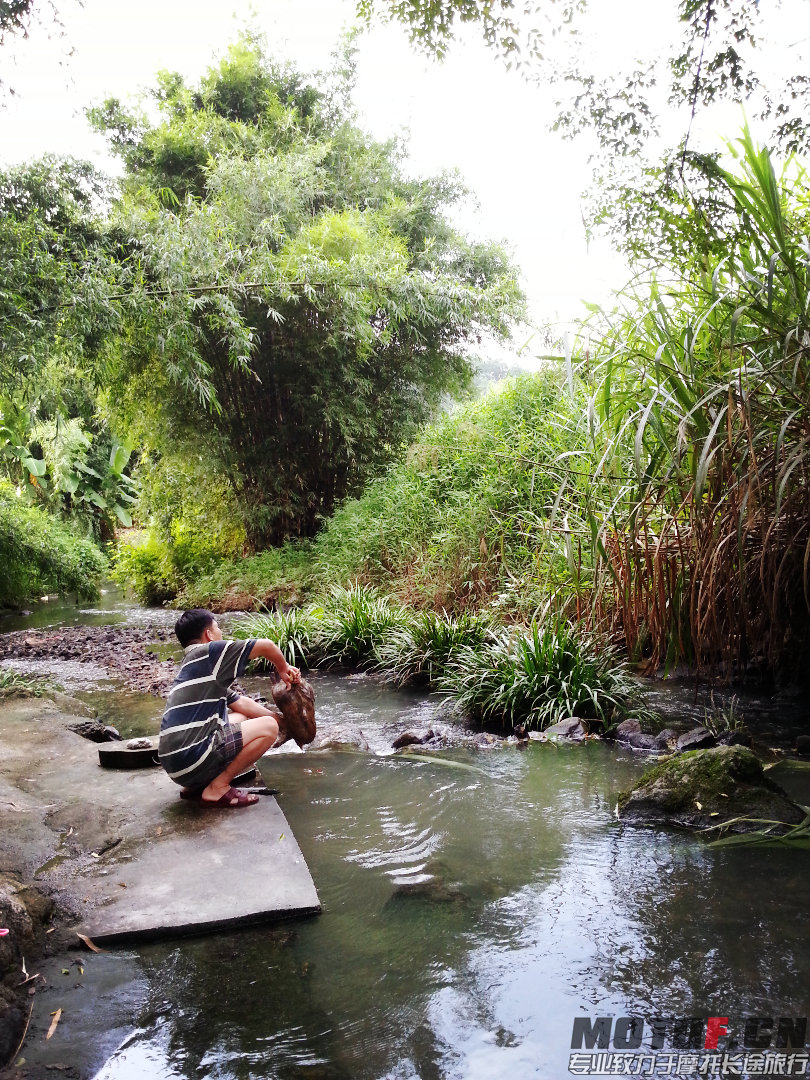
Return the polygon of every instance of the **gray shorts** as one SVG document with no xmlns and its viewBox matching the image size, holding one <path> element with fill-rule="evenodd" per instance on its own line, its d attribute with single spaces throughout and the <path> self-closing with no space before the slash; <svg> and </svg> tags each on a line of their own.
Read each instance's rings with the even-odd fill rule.
<svg viewBox="0 0 810 1080">
<path fill-rule="evenodd" d="M 218 723 L 211 737 L 211 749 L 197 768 L 183 775 L 177 782 L 188 788 L 204 788 L 236 758 L 243 748 L 241 721 L 230 721 L 224 725 Z"/>
</svg>

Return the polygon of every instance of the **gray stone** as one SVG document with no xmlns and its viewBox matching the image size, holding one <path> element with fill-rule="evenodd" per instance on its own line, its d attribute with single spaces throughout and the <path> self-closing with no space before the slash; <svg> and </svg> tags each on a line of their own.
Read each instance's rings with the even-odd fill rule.
<svg viewBox="0 0 810 1080">
<path fill-rule="evenodd" d="M 627 737 L 626 744 L 632 749 L 650 752 L 660 752 L 661 748 L 659 743 L 657 737 L 650 734 L 638 732 L 640 733 L 632 733 Z"/>
<path fill-rule="evenodd" d="M 657 733 L 656 739 L 659 749 L 666 750 L 674 748 L 678 737 L 678 732 L 671 728 L 666 728 Z"/>
<path fill-rule="evenodd" d="M 629 791 L 621 793 L 618 800 L 619 819 L 632 825 L 673 824 L 694 829 L 721 828 L 725 826 L 732 832 L 755 832 L 762 828 L 759 819 L 767 819 L 785 823 L 781 831 L 804 820 L 804 811 L 764 774 L 762 764 L 749 749 L 738 746 L 722 746 L 672 757 L 648 770 Z"/>
<path fill-rule="evenodd" d="M 752 746 L 752 738 L 748 733 L 741 731 L 733 731 L 725 733 L 718 737 L 717 741 L 719 745 L 738 745 L 748 747 Z"/>
<path fill-rule="evenodd" d="M 676 742 L 676 749 L 680 752 L 685 752 L 713 747 L 716 746 L 716 739 L 706 728 L 699 726 L 679 736 Z"/>
<path fill-rule="evenodd" d="M 11 811 L 4 815 L 0 869 L 13 866 L 44 890 L 55 891 L 81 915 L 78 932 L 112 941 L 173 936 L 318 912 L 320 906 L 312 879 L 286 819 L 272 796 L 262 796 L 257 804 L 239 809 L 213 809 L 179 798 L 179 788 L 159 769 L 123 773 L 98 767 L 98 748 L 66 730 L 64 717 L 55 711 L 42 714 L 35 702 L 0 705 L 0 738 L 5 750 L 0 762 L 0 802 Z M 273 759 L 262 759 L 269 771 Z"/>
<path fill-rule="evenodd" d="M 356 749 L 366 752 L 371 748 L 361 728 L 348 724 L 336 723 L 320 729 L 310 748 L 312 750 L 344 749 L 342 748 Z"/>
<path fill-rule="evenodd" d="M 86 720 L 67 726 L 69 730 L 92 742 L 99 743 L 121 741 L 121 736 L 117 729 L 109 725 L 105 725 L 97 720 Z"/>
<path fill-rule="evenodd" d="M 410 731 L 403 732 L 392 742 L 392 749 L 400 749 L 412 745 L 418 745 L 423 744 L 433 739 L 435 734 L 431 728 L 427 731 L 420 734 Z"/>
<path fill-rule="evenodd" d="M 641 726 L 638 720 L 632 719 L 627 719 L 616 726 L 611 733 L 614 739 L 621 743 L 627 743 L 629 739 L 630 735 L 641 734 Z"/>
<path fill-rule="evenodd" d="M 586 723 L 578 717 L 571 717 L 543 729 L 543 733 L 548 739 L 561 738 L 573 741 L 580 741 L 584 739 L 588 733 Z"/>
</svg>

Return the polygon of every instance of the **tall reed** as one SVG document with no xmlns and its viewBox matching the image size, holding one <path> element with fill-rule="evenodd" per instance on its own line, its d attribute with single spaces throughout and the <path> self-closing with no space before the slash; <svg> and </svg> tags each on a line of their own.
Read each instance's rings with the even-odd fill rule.
<svg viewBox="0 0 810 1080">
<path fill-rule="evenodd" d="M 794 675 L 805 665 L 810 636 L 810 284 L 806 243 L 810 213 L 805 170 L 792 160 L 778 178 L 769 152 L 756 147 L 747 128 L 733 148 L 738 160 L 734 172 L 707 162 L 715 183 L 725 189 L 739 216 L 731 247 L 710 266 L 687 267 L 686 275 L 666 286 L 651 280 L 647 293 L 627 294 L 625 312 L 607 327 L 587 376 L 592 380 L 592 467 L 597 476 L 614 475 L 610 500 L 588 508 L 592 547 L 597 563 L 595 602 L 601 616 L 624 636 L 629 649 L 651 667 L 685 658 L 703 667 L 742 671 L 755 667 Z"/>
</svg>

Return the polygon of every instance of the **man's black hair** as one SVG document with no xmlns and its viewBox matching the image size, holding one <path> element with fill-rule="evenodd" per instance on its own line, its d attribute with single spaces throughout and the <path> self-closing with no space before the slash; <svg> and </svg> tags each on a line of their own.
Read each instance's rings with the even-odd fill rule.
<svg viewBox="0 0 810 1080">
<path fill-rule="evenodd" d="M 184 648 L 191 643 L 197 641 L 208 627 L 215 621 L 215 616 L 210 610 L 197 608 L 184 611 L 175 624 L 175 633 L 180 643 Z"/>
</svg>

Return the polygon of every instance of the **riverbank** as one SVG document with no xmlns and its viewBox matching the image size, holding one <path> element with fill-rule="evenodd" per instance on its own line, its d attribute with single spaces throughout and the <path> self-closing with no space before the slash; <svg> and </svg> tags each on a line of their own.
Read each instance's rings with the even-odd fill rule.
<svg viewBox="0 0 810 1080">
<path fill-rule="evenodd" d="M 100 768 L 97 746 L 70 730 L 86 710 L 62 694 L 58 703 L 47 699 L 14 699 L 0 702 L 0 801 L 5 823 L 0 851 L 0 924 L 10 932 L 0 938 L 0 1064 L 12 1056 L 22 1037 L 33 994 L 48 989 L 47 980 L 36 975 L 39 956 L 82 947 L 82 936 L 100 944 L 171 937 L 318 912 L 320 906 L 311 877 L 286 819 L 271 795 L 245 813 L 208 813 L 184 799 L 158 766 L 124 771 Z M 239 879 L 239 889 L 232 893 L 226 883 Z"/>
<path fill-rule="evenodd" d="M 66 665 L 91 665 L 108 673 L 134 691 L 165 696 L 176 674 L 178 661 L 158 655 L 161 645 L 177 645 L 172 628 L 158 623 L 148 623 L 142 626 L 77 626 L 36 630 L 23 630 L 0 635 L 0 661 L 28 674 L 40 676 L 56 683 L 60 682 L 60 668 Z"/>
</svg>

